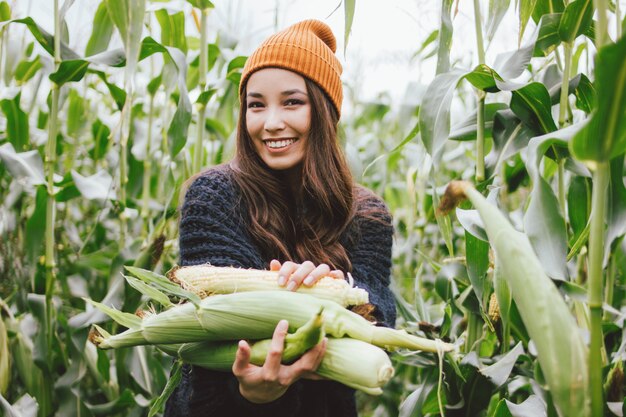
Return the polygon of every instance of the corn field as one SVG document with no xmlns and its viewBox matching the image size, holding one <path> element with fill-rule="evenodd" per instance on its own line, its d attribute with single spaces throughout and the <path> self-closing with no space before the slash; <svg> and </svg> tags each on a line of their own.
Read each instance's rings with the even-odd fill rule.
<svg viewBox="0 0 626 417">
<path fill-rule="evenodd" d="M 452 43 L 459 0 L 440 0 L 438 28 L 415 42 L 415 58 L 436 66 L 436 74 L 424 80 L 425 91 L 418 104 L 399 106 L 385 98 L 360 101 L 356 86 L 345 81 L 349 105 L 340 122 L 341 139 L 356 179 L 384 198 L 393 215 L 395 229 L 392 280 L 398 311 L 397 328 L 457 345 L 458 352 L 437 354 L 399 350 L 391 355 L 396 374 L 378 397 L 357 392 L 359 416 L 486 416 L 625 416 L 624 362 L 626 354 L 626 42 L 623 0 L 474 0 L 462 6 L 472 11 L 474 45 Z M 159 415 L 173 359 L 150 345 L 103 352 L 87 340 L 92 323 L 115 333 L 119 327 L 84 299 L 91 299 L 126 312 L 152 308 L 150 302 L 124 280 L 124 266 L 164 273 L 178 264 L 178 206 L 182 183 L 196 172 L 229 160 L 233 153 L 238 107 L 237 87 L 246 56 L 235 53 L 240 39 L 208 25 L 210 15 L 221 11 L 218 1 L 101 0 L 89 13 L 87 45 L 69 37 L 67 13 L 84 2 L 54 0 L 54 31 L 48 32 L 31 16 L 16 13 L 17 0 L 0 2 L 0 416 L 129 416 Z M 516 22 L 518 34 L 506 51 L 492 58 L 487 53 L 505 16 Z M 344 0 L 334 12 L 345 15 L 344 47 L 350 49 L 350 28 L 359 18 L 360 0 Z M 456 50 L 471 49 L 471 66 L 452 59 Z"/>
</svg>

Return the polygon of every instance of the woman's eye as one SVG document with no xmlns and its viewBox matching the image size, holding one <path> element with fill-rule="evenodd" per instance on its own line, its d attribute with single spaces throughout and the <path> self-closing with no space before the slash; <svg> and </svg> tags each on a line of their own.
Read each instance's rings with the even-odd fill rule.
<svg viewBox="0 0 626 417">
<path fill-rule="evenodd" d="M 305 103 L 301 100 L 297 99 L 290 99 L 285 102 L 285 103 L 288 107 L 289 106 L 299 105 Z"/>
<path fill-rule="evenodd" d="M 257 102 L 250 102 L 252 103 L 248 103 L 248 108 L 259 108 L 263 107 L 262 104 L 263 103 Z"/>
</svg>

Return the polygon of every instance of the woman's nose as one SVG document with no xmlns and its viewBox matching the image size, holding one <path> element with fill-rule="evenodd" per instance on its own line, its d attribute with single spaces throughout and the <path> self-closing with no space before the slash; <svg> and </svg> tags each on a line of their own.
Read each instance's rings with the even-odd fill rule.
<svg viewBox="0 0 626 417">
<path fill-rule="evenodd" d="M 283 129 L 285 126 L 283 115 L 280 109 L 271 109 L 267 113 L 266 112 L 267 116 L 265 120 L 265 127 L 264 125 L 266 131 L 274 131 Z"/>
</svg>

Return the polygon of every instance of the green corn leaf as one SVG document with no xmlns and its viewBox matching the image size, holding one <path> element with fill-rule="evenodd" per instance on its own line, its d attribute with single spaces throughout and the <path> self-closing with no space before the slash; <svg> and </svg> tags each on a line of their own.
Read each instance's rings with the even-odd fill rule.
<svg viewBox="0 0 626 417">
<path fill-rule="evenodd" d="M 537 1 L 533 10 L 532 17 L 535 23 L 539 23 L 539 22 L 543 16 L 549 14 L 560 13 L 564 11 L 565 7 L 564 0 L 544 0 L 542 1 Z"/>
<path fill-rule="evenodd" d="M 453 26 L 451 17 L 452 7 L 452 0 L 442 0 L 440 28 L 438 32 L 437 61 L 436 75 L 447 73 L 450 67 L 450 54 L 453 32 Z"/>
<path fill-rule="evenodd" d="M 134 74 L 138 60 L 141 44 L 143 25 L 146 4 L 146 0 L 105 0 L 109 15 L 119 32 L 123 42 L 126 59 L 126 69 L 129 74 Z"/>
<path fill-rule="evenodd" d="M 38 185 L 46 183 L 46 178 L 44 173 L 43 162 L 41 156 L 37 150 L 16 153 L 11 143 L 6 143 L 0 146 L 0 158 L 7 169 L 10 175 L 17 179 L 25 179 L 31 185 Z"/>
<path fill-rule="evenodd" d="M 539 30 L 533 53 L 533 57 L 542 57 L 547 56 L 560 44 L 561 40 L 559 34 L 559 28 L 562 15 L 561 13 L 555 13 L 542 16 L 538 26 Z"/>
<path fill-rule="evenodd" d="M 552 117 L 550 96 L 546 88 L 543 84 L 537 82 L 533 82 L 517 90 L 513 91 L 510 105 L 511 109 L 525 124 L 538 133 L 548 133 L 557 130 L 556 125 Z"/>
<path fill-rule="evenodd" d="M 6 134 L 15 151 L 22 152 L 29 148 L 29 126 L 27 114 L 20 108 L 21 92 L 19 92 L 11 99 L 6 98 L 0 101 L 0 107 L 6 118 Z"/>
<path fill-rule="evenodd" d="M 607 162 L 625 152 L 626 145 L 626 36 L 620 39 L 617 43 L 601 48 L 596 57 L 595 70 L 595 80 L 597 95 L 597 108 L 592 114 L 588 124 L 574 138 L 570 145 L 572 152 L 577 159 L 586 161 Z"/>
<path fill-rule="evenodd" d="M 6 21 L 10 20 L 11 16 L 11 10 L 9 5 L 6 1 L 2 1 L 1 3 L 0 1 L 0 21 Z"/>
<path fill-rule="evenodd" d="M 488 169 L 493 172 L 498 172 L 500 165 L 514 155 L 527 146 L 529 141 L 536 134 L 527 126 L 509 109 L 503 109 L 495 113 L 493 121 L 492 138 L 493 136 L 493 146 L 490 152 L 485 159 L 485 164 Z"/>
<path fill-rule="evenodd" d="M 592 21 L 594 8 L 592 0 L 576 0 L 566 6 L 561 19 L 558 31 L 561 41 L 571 43 L 580 35 L 587 31 Z"/>
<path fill-rule="evenodd" d="M 548 276 L 554 279 L 567 280 L 568 274 L 566 265 L 567 247 L 567 235 L 565 221 L 559 207 L 558 200 L 550 185 L 541 174 L 541 162 L 545 153 L 556 148 L 567 151 L 568 141 L 583 127 L 580 123 L 558 131 L 534 138 L 529 142 L 526 167 L 532 180 L 533 186 L 530 197 L 530 203 L 524 216 L 524 229 L 532 245 Z"/>
<path fill-rule="evenodd" d="M 142 319 L 136 315 L 120 311 L 114 308 L 109 307 L 104 304 L 95 301 L 87 298 L 83 298 L 87 303 L 91 304 L 99 310 L 107 315 L 116 322 L 121 325 L 130 329 L 133 329 L 141 327 Z"/>
<path fill-rule="evenodd" d="M 10 358 L 8 332 L 1 314 L 0 315 L 0 395 L 4 396 L 7 394 L 7 390 L 11 382 L 11 369 L 9 361 Z"/>
<path fill-rule="evenodd" d="M 74 89 L 70 89 L 68 100 L 68 118 L 66 127 L 68 135 L 75 138 L 80 134 L 84 127 L 88 114 L 88 104 L 82 96 Z"/>
<path fill-rule="evenodd" d="M 574 176 L 571 181 L 568 190 L 567 198 L 568 216 L 569 221 L 573 234 L 571 241 L 574 241 L 579 238 L 588 223 L 591 203 L 591 179 L 580 176 Z"/>
<path fill-rule="evenodd" d="M 604 265 L 606 265 L 611 254 L 611 247 L 613 242 L 621 236 L 626 235 L 626 188 L 624 184 L 624 168 L 625 158 L 622 156 L 612 160 L 610 168 L 611 172 L 609 188 L 609 204 L 607 208 L 607 229 L 605 241 Z"/>
<path fill-rule="evenodd" d="M 92 131 L 93 147 L 89 152 L 90 156 L 94 161 L 98 161 L 102 159 L 106 154 L 109 148 L 110 142 L 109 138 L 111 133 L 109 128 L 99 118 L 93 123 L 91 131 Z"/>
<path fill-rule="evenodd" d="M 29 61 L 23 61 L 18 64 L 15 70 L 14 76 L 19 86 L 20 85 L 25 83 L 33 77 L 43 66 L 40 60 L 40 56 L 38 54 L 33 60 Z"/>
<path fill-rule="evenodd" d="M 38 25 L 35 22 L 30 16 L 22 19 L 17 19 L 0 23 L 0 29 L 1 29 L 8 24 L 15 23 L 20 23 L 26 25 L 39 44 L 52 56 L 54 56 L 54 37 Z M 79 55 L 68 47 L 65 42 L 61 42 L 61 58 L 64 60 L 69 60 L 78 59 Z"/>
<path fill-rule="evenodd" d="M 508 9 L 510 4 L 510 0 L 490 0 L 488 9 L 489 13 L 486 26 L 485 36 L 488 43 L 490 43 L 495 35 L 496 31 L 500 24 Z"/>
<path fill-rule="evenodd" d="M 46 209 L 48 197 L 46 187 L 42 185 L 37 187 L 35 202 L 35 209 L 27 221 L 26 226 L 26 231 L 28 238 L 24 241 L 27 258 L 33 263 L 42 252 L 42 245 L 44 240 L 46 220 Z"/>
<path fill-rule="evenodd" d="M 496 362 L 489 366 L 479 370 L 480 373 L 490 379 L 493 384 L 497 387 L 500 387 L 505 384 L 517 360 L 524 352 L 523 346 L 521 342 L 518 342 L 514 348 Z"/>
<path fill-rule="evenodd" d="M 538 1 L 536 0 L 519 0 L 518 5 L 519 3 L 519 17 L 520 29 L 519 33 L 518 44 L 522 40 L 527 24 L 531 17 L 534 10 L 535 6 Z"/>
<path fill-rule="evenodd" d="M 450 140 L 464 141 L 473 140 L 476 138 L 477 126 L 477 115 L 475 110 L 468 118 L 457 124 L 452 127 L 449 137 Z M 485 105 L 485 137 L 487 138 L 492 136 L 492 130 L 495 117 L 498 111 L 508 109 L 508 104 L 496 102 L 494 103 L 489 103 Z"/>
<path fill-rule="evenodd" d="M 214 8 L 214 4 L 209 0 L 186 0 L 195 7 L 201 9 L 209 9 Z"/>
<path fill-rule="evenodd" d="M 126 93 L 123 89 L 112 83 L 108 81 L 106 73 L 99 71 L 95 71 L 90 69 L 89 72 L 96 74 L 106 85 L 110 93 L 116 104 L 117 109 L 121 111 L 123 107 L 126 100 Z"/>
<path fill-rule="evenodd" d="M 108 47 L 113 33 L 113 23 L 109 15 L 106 3 L 106 1 L 102 1 L 97 8 L 92 25 L 93 29 L 85 50 L 85 55 L 88 56 L 94 55 L 105 51 Z"/>
<path fill-rule="evenodd" d="M 344 56 L 345 54 L 348 43 L 352 25 L 354 17 L 356 0 L 344 0 L 344 17 L 345 15 L 344 22 L 345 26 L 344 39 Z"/>
<path fill-rule="evenodd" d="M 178 360 L 174 364 L 171 371 L 171 375 L 163 391 L 152 405 L 149 412 L 148 416 L 152 417 L 161 411 L 167 400 L 171 395 L 175 389 L 179 384 L 182 378 L 182 361 Z"/>
<path fill-rule="evenodd" d="M 587 113 L 591 112 L 595 105 L 595 88 L 586 75 L 581 73 L 572 78 L 569 82 L 568 90 L 569 94 L 574 94 L 576 98 L 576 107 L 581 110 L 585 111 Z M 549 92 L 551 99 L 551 104 L 555 105 L 559 103 L 561 91 L 561 84 L 558 84 L 551 88 Z"/>
<path fill-rule="evenodd" d="M 166 308 L 174 306 L 166 295 L 155 288 L 134 277 L 124 275 L 124 277 L 131 286 L 144 295 L 157 302 Z"/>
<path fill-rule="evenodd" d="M 86 73 L 90 62 L 83 60 L 70 60 L 61 62 L 56 72 L 53 73 L 49 76 L 50 80 L 60 86 L 68 82 L 80 81 Z"/>
<path fill-rule="evenodd" d="M 199 304 L 201 300 L 196 294 L 185 290 L 178 285 L 172 282 L 164 276 L 155 273 L 147 270 L 130 266 L 125 266 L 125 269 L 138 278 L 147 284 L 152 285 L 160 291 L 173 296 L 188 300 L 195 305 Z"/>
<path fill-rule="evenodd" d="M 485 297 L 488 293 L 490 284 L 487 278 L 487 271 L 489 267 L 489 244 L 486 242 L 473 236 L 473 235 L 466 231 L 465 236 L 466 254 L 467 272 L 474 291 L 482 309 L 485 310 Z"/>
<path fill-rule="evenodd" d="M 461 70 L 453 70 L 450 72 L 438 75 L 429 86 L 424 96 L 419 116 L 419 126 L 421 133 L 421 139 L 427 151 L 433 158 L 433 166 L 438 167 L 443 152 L 443 148 L 449 135 L 450 127 L 450 108 L 453 96 L 457 85 L 467 73 Z"/>
<path fill-rule="evenodd" d="M 161 42 L 164 46 L 168 46 L 178 48 L 186 54 L 188 49 L 185 33 L 185 17 L 182 11 L 175 13 L 169 13 L 167 9 L 160 9 L 155 12 L 155 15 L 159 23 L 161 30 Z"/>
</svg>

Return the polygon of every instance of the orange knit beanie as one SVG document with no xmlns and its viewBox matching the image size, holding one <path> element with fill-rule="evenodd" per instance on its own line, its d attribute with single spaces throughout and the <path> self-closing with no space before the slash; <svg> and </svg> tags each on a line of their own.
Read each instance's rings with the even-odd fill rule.
<svg viewBox="0 0 626 417">
<path fill-rule="evenodd" d="M 257 70 L 269 67 L 277 67 L 293 71 L 315 82 L 328 96 L 340 115 L 343 94 L 340 76 L 342 72 L 342 67 L 335 55 L 336 47 L 336 40 L 329 26 L 319 20 L 306 20 L 295 24 L 271 36 L 256 49 L 248 59 L 243 69 L 239 90 L 240 94 L 250 75 Z"/>
</svg>

